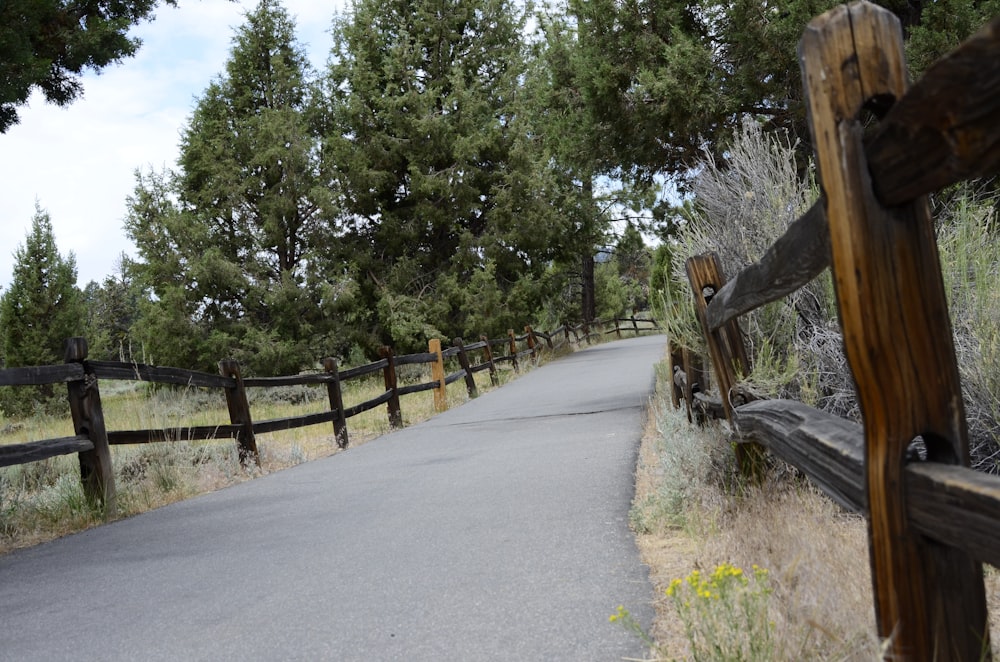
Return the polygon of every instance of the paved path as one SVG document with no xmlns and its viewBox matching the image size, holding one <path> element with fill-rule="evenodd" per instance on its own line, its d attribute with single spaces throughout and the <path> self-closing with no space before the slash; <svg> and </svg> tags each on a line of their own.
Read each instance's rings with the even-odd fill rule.
<svg viewBox="0 0 1000 662">
<path fill-rule="evenodd" d="M 426 660 L 609 661 L 641 657 L 642 645 L 607 618 L 621 602 L 649 624 L 653 592 L 627 526 L 643 407 L 653 385 L 653 364 L 663 355 L 663 337 L 646 337 L 593 347 L 548 364 L 499 389 L 433 419 L 331 457 L 0 558 L 0 660 Z"/>
</svg>

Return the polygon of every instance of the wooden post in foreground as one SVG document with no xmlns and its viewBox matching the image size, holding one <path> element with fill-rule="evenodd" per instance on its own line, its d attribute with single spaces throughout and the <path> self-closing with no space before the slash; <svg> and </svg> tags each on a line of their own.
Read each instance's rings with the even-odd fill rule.
<svg viewBox="0 0 1000 662">
<path fill-rule="evenodd" d="M 434 406 L 436 411 L 441 412 L 446 411 L 448 407 L 447 402 L 447 390 L 441 345 L 441 340 L 434 338 L 429 341 L 429 352 L 436 355 L 436 360 L 431 364 L 432 372 L 432 381 L 438 382 L 438 387 L 434 389 Z"/>
<path fill-rule="evenodd" d="M 390 427 L 394 429 L 403 427 L 403 422 L 398 392 L 398 381 L 394 359 L 394 354 L 392 348 L 388 346 L 381 346 L 379 352 L 381 357 L 386 360 L 387 364 L 383 369 L 384 384 L 385 390 L 392 394 L 387 402 L 387 414 Z"/>
<path fill-rule="evenodd" d="M 220 374 L 225 377 L 234 379 L 234 386 L 225 388 L 227 404 L 232 424 L 242 426 L 237 435 L 237 440 L 240 463 L 244 466 L 251 460 L 259 467 L 260 459 L 255 437 L 249 405 L 238 361 L 227 359 L 219 362 Z"/>
<path fill-rule="evenodd" d="M 468 397 L 473 398 L 478 397 L 478 389 L 476 385 L 474 375 L 470 368 L 470 363 L 464 345 L 462 338 L 458 337 L 453 340 L 453 345 L 458 348 L 458 359 L 461 366 L 465 373 L 464 377 L 467 389 Z"/>
<path fill-rule="evenodd" d="M 68 338 L 65 344 L 64 358 L 66 363 L 83 363 L 85 377 L 83 381 L 68 382 L 68 396 L 75 434 L 85 436 L 94 444 L 94 450 L 78 453 L 83 489 L 86 497 L 90 502 L 103 508 L 105 518 L 117 515 L 116 490 L 113 468 L 97 378 L 87 364 L 88 346 L 85 337 Z"/>
<path fill-rule="evenodd" d="M 332 376 L 332 380 L 327 383 L 328 395 L 331 410 L 334 414 L 333 425 L 337 446 L 342 449 L 347 448 L 349 441 L 347 426 L 337 360 L 331 356 L 323 360 L 324 371 Z"/>
<path fill-rule="evenodd" d="M 810 23 L 798 45 L 810 122 L 827 209 L 833 271 L 847 358 L 855 380 L 865 426 L 865 457 L 870 553 L 879 635 L 889 640 L 886 659 L 942 662 L 990 659 L 989 628 L 981 563 L 959 550 L 925 539 L 908 522 L 903 475 L 907 447 L 919 436 L 926 444 L 929 462 L 968 465 L 969 457 L 963 402 L 933 224 L 925 197 L 891 208 L 882 207 L 874 196 L 863 144 L 863 110 L 902 97 L 907 84 L 900 23 L 892 13 L 865 1 L 833 9 Z"/>
<path fill-rule="evenodd" d="M 485 343 L 484 352 L 489 368 L 489 372 L 492 385 L 495 387 L 499 385 L 499 380 L 489 339 L 487 335 L 482 335 L 481 340 Z"/>
</svg>

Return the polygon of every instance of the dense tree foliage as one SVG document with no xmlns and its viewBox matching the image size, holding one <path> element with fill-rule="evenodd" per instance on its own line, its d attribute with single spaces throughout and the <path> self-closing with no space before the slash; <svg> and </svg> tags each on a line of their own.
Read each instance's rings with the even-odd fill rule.
<svg viewBox="0 0 1000 662">
<path fill-rule="evenodd" d="M 34 88 L 38 88 L 49 102 L 64 105 L 76 99 L 81 93 L 80 73 L 88 69 L 97 71 L 134 54 L 140 44 L 139 40 L 127 35 L 129 28 L 150 17 L 159 2 L 155 0 L 4 0 L 0 5 L 0 134 L 18 121 L 17 107 L 25 103 Z M 177 0 L 165 0 L 166 4 L 175 5 Z"/>
<path fill-rule="evenodd" d="M 532 314 L 539 304 L 539 277 L 563 245 L 559 231 L 563 221 L 536 203 L 546 192 L 535 178 L 537 158 L 519 120 L 519 80 L 526 68 L 519 12 L 508 0 L 361 0 L 334 25 L 335 46 L 329 74 L 332 125 L 324 156 L 334 163 L 343 186 L 347 231 L 340 243 L 353 262 L 371 339 L 403 346 L 424 342 L 428 336 L 496 330 Z"/>
<path fill-rule="evenodd" d="M 68 256 L 61 256 L 57 249 L 50 218 L 47 212 L 37 207 L 31 228 L 23 244 L 14 253 L 15 261 L 11 285 L 0 297 L 0 335 L 5 367 L 62 364 L 65 339 L 81 335 L 85 327 L 84 311 L 76 284 L 77 275 L 75 258 L 71 252 Z M 30 413 L 39 405 L 43 405 L 54 395 L 54 388 L 50 385 L 36 388 L 0 388 L 0 409 L 7 415 L 21 415 Z"/>
<path fill-rule="evenodd" d="M 749 117 L 767 129 L 785 131 L 808 149 L 795 46 L 806 23 L 838 0 L 701 0 L 553 0 L 529 16 L 516 0 L 355 0 L 347 13 L 334 17 L 330 63 L 321 74 L 310 69 L 281 0 L 262 0 L 237 31 L 225 70 L 201 95 L 183 133 L 175 171 L 138 173 L 125 227 L 140 252 L 137 262 L 122 261 L 115 276 L 86 287 L 84 316 L 94 357 L 139 359 L 215 371 L 218 359 L 233 356 L 257 374 L 294 372 L 327 355 L 360 349 L 370 355 L 384 342 L 404 351 L 424 348 L 427 338 L 496 334 L 527 320 L 552 326 L 679 300 L 669 289 L 673 233 L 699 206 L 655 195 L 666 179 L 687 177 L 691 163 L 708 152 L 723 169 L 734 129 Z M 158 2 L 70 2 L 13 0 L 0 6 L 0 129 L 9 125 L 33 85 L 61 103 L 79 93 L 78 73 L 132 54 L 137 44 L 126 36 L 128 27 L 146 18 Z M 1000 0 L 883 0 L 902 20 L 915 74 L 1000 10 Z M 24 271 L 4 297 L 3 324 L 6 339 L 20 302 L 58 336 L 54 352 L 71 331 L 49 324 Z M 629 209 L 656 220 L 662 246 L 651 254 Z M 46 362 L 53 358 L 12 353 L 4 343 L 7 361 Z M 49 35 L 48 28 L 68 19 L 70 27 Z M 45 253 L 38 237 L 29 252 Z"/>
<path fill-rule="evenodd" d="M 784 129 L 808 147 L 809 138 L 805 120 L 796 45 L 808 20 L 837 4 L 839 0 L 736 0 L 727 4 L 709 0 L 568 0 L 567 16 L 577 35 L 569 58 L 581 101 L 593 124 L 608 136 L 610 165 L 638 178 L 681 172 L 708 149 L 720 154 L 745 115 L 756 117 L 773 129 Z M 1000 10 L 997 0 L 885 0 L 880 3 L 899 15 L 909 37 L 908 48 L 916 74 Z"/>
<path fill-rule="evenodd" d="M 276 0 L 263 0 L 238 31 L 224 75 L 212 83 L 198 102 L 182 138 L 178 172 L 140 175 L 134 196 L 130 200 L 126 229 L 142 255 L 135 271 L 156 297 L 146 307 L 140 332 L 157 360 L 212 369 L 220 357 L 235 356 L 258 372 L 293 371 L 318 358 L 313 346 L 333 333 L 338 309 L 351 291 L 327 257 L 334 232 L 331 189 L 319 166 L 319 123 L 314 110 L 316 87 L 309 65 L 295 37 L 293 20 Z"/>
</svg>

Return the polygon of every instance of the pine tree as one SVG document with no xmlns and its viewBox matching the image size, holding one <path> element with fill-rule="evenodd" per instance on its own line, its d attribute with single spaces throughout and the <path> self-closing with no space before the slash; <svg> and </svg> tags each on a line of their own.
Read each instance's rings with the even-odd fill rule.
<svg viewBox="0 0 1000 662">
<path fill-rule="evenodd" d="M 356 264 L 362 309 L 372 311 L 366 321 L 369 346 L 383 342 L 414 349 L 430 337 L 490 331 L 478 324 L 503 325 L 510 314 L 531 314 L 542 294 L 539 278 L 558 243 L 559 222 L 549 225 L 525 212 L 535 199 L 514 193 L 534 191 L 535 156 L 517 134 L 519 81 L 526 67 L 519 12 L 509 0 L 360 0 L 334 24 L 335 43 L 329 75 L 332 121 L 325 149 L 329 161 L 336 164 L 349 223 L 340 243 Z"/>
<path fill-rule="evenodd" d="M 142 255 L 136 271 L 157 297 L 147 305 L 140 331 L 151 353 L 161 361 L 212 369 L 219 359 L 233 355 L 259 373 L 292 372 L 334 348 L 314 346 L 330 334 L 343 293 L 343 277 L 325 266 L 334 225 L 331 192 L 320 169 L 315 79 L 295 34 L 294 22 L 278 0 L 262 0 L 238 30 L 225 72 L 201 96 L 182 139 L 177 173 L 140 175 L 125 227 Z"/>
<path fill-rule="evenodd" d="M 64 257 L 57 250 L 49 214 L 36 205 L 36 212 L 24 244 L 17 247 L 11 285 L 0 297 L 0 332 L 5 367 L 51 365 L 64 362 L 63 350 L 66 339 L 84 333 L 85 316 L 80 293 L 76 286 L 77 274 L 75 258 L 72 253 Z M 7 416 L 24 416 L 46 406 L 55 393 L 53 385 L 42 387 L 4 387 L 0 392 L 0 407 Z"/>
</svg>

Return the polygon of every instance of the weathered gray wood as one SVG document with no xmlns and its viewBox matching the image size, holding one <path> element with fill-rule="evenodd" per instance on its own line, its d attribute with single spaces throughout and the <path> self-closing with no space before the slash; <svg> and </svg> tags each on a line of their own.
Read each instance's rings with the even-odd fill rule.
<svg viewBox="0 0 1000 662">
<path fill-rule="evenodd" d="M 694 407 L 702 413 L 707 419 L 716 420 L 726 419 L 726 414 L 724 404 L 720 398 L 699 391 L 692 394 L 693 398 Z"/>
<path fill-rule="evenodd" d="M 895 206 L 965 179 L 990 175 L 1000 170 L 1000 16 L 956 49 L 931 66 L 924 75 L 888 112 L 867 144 L 866 151 L 878 198 L 887 206 Z"/>
<path fill-rule="evenodd" d="M 252 418 L 240 367 L 236 360 L 224 360 L 219 362 L 220 374 L 233 380 L 233 386 L 225 389 L 227 405 L 232 425 L 240 427 L 236 437 L 240 461 L 245 466 L 250 460 L 260 467 L 260 458 L 256 443 Z"/>
<path fill-rule="evenodd" d="M 445 376 L 444 381 L 447 386 L 462 379 L 466 376 L 466 372 L 464 370 L 460 370 L 449 374 Z"/>
<path fill-rule="evenodd" d="M 213 440 L 218 439 L 237 439 L 240 431 L 244 428 L 240 425 L 225 424 L 223 425 L 187 426 L 174 428 L 114 431 L 108 432 L 109 444 L 114 445 L 137 444 L 182 441 Z"/>
<path fill-rule="evenodd" d="M 61 365 L 11 368 L 0 370 L 0 386 L 12 386 L 43 385 L 68 382 L 84 379 L 84 370 L 81 364 L 75 363 Z"/>
<path fill-rule="evenodd" d="M 757 440 L 776 456 L 801 470 L 830 497 L 845 508 L 861 514 L 868 513 L 863 476 L 864 452 L 864 431 L 860 425 L 815 409 L 796 401 L 757 401 L 735 409 L 737 424 L 742 435 Z M 1000 566 L 1000 478 L 964 467 L 930 462 L 910 462 L 904 471 L 909 521 L 924 535 L 949 546 L 960 548 L 979 560 Z"/>
<path fill-rule="evenodd" d="M 758 400 L 735 409 L 736 424 L 742 436 L 752 438 L 767 447 L 771 453 L 803 471 L 815 484 L 840 505 L 854 512 L 863 513 L 867 508 L 863 475 L 863 454 L 864 432 L 860 425 L 810 407 L 800 402 L 787 400 Z"/>
<path fill-rule="evenodd" d="M 82 482 L 85 494 L 90 502 L 102 505 L 106 518 L 117 515 L 116 490 L 114 474 L 97 377 L 92 373 L 87 361 L 88 348 L 86 340 L 80 337 L 66 339 L 64 357 L 66 362 L 81 365 L 85 373 L 84 380 L 67 382 L 68 397 L 75 435 L 87 437 L 93 445 L 92 449 L 78 453 Z"/>
<path fill-rule="evenodd" d="M 455 347 L 450 347 L 446 349 L 442 349 L 442 358 L 445 359 L 456 357 L 458 353 L 458 349 Z"/>
<path fill-rule="evenodd" d="M 62 455 L 92 451 L 94 446 L 87 436 L 79 435 L 78 436 L 13 444 L 0 444 L 0 467 L 18 465 L 43 460 Z"/>
<path fill-rule="evenodd" d="M 706 319 L 710 329 L 716 330 L 732 319 L 785 296 L 797 290 L 818 276 L 830 263 L 829 233 L 823 200 L 819 200 L 802 216 L 789 226 L 788 230 L 767 251 L 760 261 L 744 269 L 732 280 L 721 287 L 706 309 Z"/>
<path fill-rule="evenodd" d="M 865 1 L 834 9 L 809 24 L 800 44 L 804 86 L 819 172 L 826 197 L 832 265 L 848 361 L 854 377 L 865 424 L 865 461 L 872 573 L 879 635 L 891 641 L 887 654 L 894 658 L 942 662 L 979 659 L 989 637 L 981 564 L 956 548 L 929 544 L 909 522 L 903 476 L 905 451 L 914 438 L 923 435 L 933 460 L 963 465 L 969 461 L 961 391 L 934 234 L 926 199 L 890 209 L 880 206 L 874 195 L 862 143 L 862 110 L 881 100 L 902 97 L 907 83 L 900 25 L 894 14 Z"/>
<path fill-rule="evenodd" d="M 156 383 L 198 387 L 217 388 L 231 388 L 233 384 L 232 380 L 220 375 L 215 375 L 202 372 L 170 367 L 152 366 L 143 364 L 99 361 L 91 361 L 87 363 L 98 378 L 125 381 L 144 381 Z"/>
<path fill-rule="evenodd" d="M 1000 568 L 1000 477 L 977 472 L 967 467 L 926 462 L 916 462 L 908 465 L 906 471 L 906 490 L 910 523 L 923 534 L 951 546 L 962 549 L 975 558 Z"/>
</svg>

